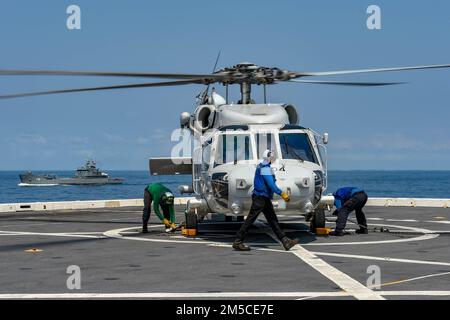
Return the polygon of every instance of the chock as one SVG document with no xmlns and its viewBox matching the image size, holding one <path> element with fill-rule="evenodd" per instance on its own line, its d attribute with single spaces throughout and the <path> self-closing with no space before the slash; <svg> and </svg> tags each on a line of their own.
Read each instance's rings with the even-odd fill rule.
<svg viewBox="0 0 450 320">
<path fill-rule="evenodd" d="M 182 235 L 187 236 L 196 236 L 197 234 L 197 229 L 188 229 L 183 227 L 181 233 Z"/>
<path fill-rule="evenodd" d="M 319 235 L 327 235 L 332 231 L 331 228 L 316 228 L 316 234 Z"/>
</svg>

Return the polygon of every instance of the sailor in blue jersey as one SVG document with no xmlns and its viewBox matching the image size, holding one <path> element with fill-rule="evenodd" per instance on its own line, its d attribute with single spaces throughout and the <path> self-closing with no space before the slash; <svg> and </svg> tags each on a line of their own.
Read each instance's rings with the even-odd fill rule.
<svg viewBox="0 0 450 320">
<path fill-rule="evenodd" d="M 355 211 L 356 217 L 360 228 L 355 233 L 362 234 L 367 234 L 368 232 L 366 219 L 364 214 L 362 210 L 368 199 L 367 194 L 363 190 L 356 187 L 344 187 L 337 190 L 333 195 L 335 199 L 334 203 L 336 208 L 332 215 L 337 215 L 336 226 L 335 230 L 329 234 L 335 236 L 342 236 L 346 234 L 344 231 L 349 214 L 353 211 Z"/>
<path fill-rule="evenodd" d="M 252 205 L 249 213 L 244 223 L 241 227 L 236 236 L 236 239 L 233 244 L 233 249 L 240 251 L 249 251 L 250 247 L 244 245 L 243 241 L 250 227 L 254 223 L 261 212 L 263 213 L 268 223 L 276 235 L 282 243 L 285 250 L 288 250 L 298 243 L 298 240 L 289 239 L 278 224 L 278 220 L 273 207 L 272 201 L 273 197 L 273 193 L 280 195 L 284 201 L 289 202 L 291 198 L 277 186 L 275 182 L 276 180 L 271 168 L 271 164 L 274 160 L 273 151 L 267 150 L 263 154 L 263 160 L 256 168 L 254 180 L 254 190 L 252 196 Z"/>
</svg>

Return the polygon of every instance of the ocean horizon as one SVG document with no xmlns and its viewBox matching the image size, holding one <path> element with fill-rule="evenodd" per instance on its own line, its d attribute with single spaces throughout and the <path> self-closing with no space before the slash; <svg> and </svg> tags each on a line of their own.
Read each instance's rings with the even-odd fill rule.
<svg viewBox="0 0 450 320">
<path fill-rule="evenodd" d="M 126 179 L 122 185 L 66 186 L 61 185 L 40 187 L 29 187 L 19 186 L 20 181 L 19 174 L 28 170 L 2 170 L 0 174 L 0 203 L 15 203 L 53 201 L 96 200 L 123 199 L 133 199 L 142 197 L 144 188 L 149 183 L 162 183 L 172 190 L 176 196 L 180 196 L 178 186 L 182 184 L 191 184 L 191 175 L 161 176 L 151 176 L 147 170 L 108 170 L 109 177 L 120 177 Z M 435 198 L 450 198 L 450 170 L 328 170 L 328 187 L 325 194 L 330 194 L 339 187 L 346 186 L 357 186 L 365 190 L 370 197 Z M 70 177 L 74 175 L 74 170 L 32 170 L 36 173 L 52 173 L 62 177 Z"/>
</svg>

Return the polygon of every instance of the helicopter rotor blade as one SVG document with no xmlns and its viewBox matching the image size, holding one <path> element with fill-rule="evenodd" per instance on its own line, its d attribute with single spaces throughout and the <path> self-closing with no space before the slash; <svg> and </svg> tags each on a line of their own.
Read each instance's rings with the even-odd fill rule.
<svg viewBox="0 0 450 320">
<path fill-rule="evenodd" d="M 212 74 L 189 74 L 167 73 L 157 73 L 135 72 L 104 72 L 82 71 L 54 70 L 4 70 L 0 69 L 0 76 L 4 75 L 11 76 L 87 76 L 110 77 L 126 77 L 149 78 L 183 79 L 203 79 L 213 81 L 218 80 L 220 81 L 223 77 L 222 75 Z"/>
<path fill-rule="evenodd" d="M 119 89 L 140 88 L 153 87 L 174 86 L 192 84 L 203 84 L 203 79 L 192 79 L 190 80 L 185 80 L 164 82 L 148 83 L 143 83 L 123 85 L 106 86 L 70 89 L 57 90 L 47 91 L 33 92 L 12 94 L 6 95 L 0 95 L 0 99 L 8 99 L 24 97 L 36 96 L 56 94 L 82 92 L 91 91 L 114 90 Z"/>
<path fill-rule="evenodd" d="M 446 68 L 450 68 L 450 64 L 443 64 L 441 65 L 430 65 L 418 66 L 402 67 L 388 68 L 366 69 L 346 70 L 336 71 L 314 72 L 304 72 L 294 73 L 294 78 L 304 77 L 311 76 L 328 76 L 343 75 L 358 74 L 365 73 L 388 72 L 407 71 L 416 70 L 431 69 Z"/>
<path fill-rule="evenodd" d="M 370 87 L 395 85 L 406 84 L 403 82 L 352 82 L 330 81 L 325 81 L 305 80 L 291 80 L 286 82 L 290 82 L 300 83 L 311 84 L 318 84 L 329 85 L 348 86 Z"/>
</svg>

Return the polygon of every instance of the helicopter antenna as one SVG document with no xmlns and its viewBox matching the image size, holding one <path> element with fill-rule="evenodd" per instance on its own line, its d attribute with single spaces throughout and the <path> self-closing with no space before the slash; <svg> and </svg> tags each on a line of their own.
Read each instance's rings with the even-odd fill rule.
<svg viewBox="0 0 450 320">
<path fill-rule="evenodd" d="M 220 58 L 221 52 L 221 50 L 219 50 L 218 55 L 217 55 L 215 63 L 213 68 L 212 72 L 213 74 L 216 70 L 217 65 Z"/>
<path fill-rule="evenodd" d="M 201 104 L 205 103 L 207 98 L 210 86 L 210 83 L 208 83 L 206 89 L 202 92 L 204 93 L 200 93 L 197 97 L 199 104 Z M 216 58 L 214 66 L 212 72 L 213 73 L 215 72 L 220 58 L 221 52 L 221 50 L 220 49 Z"/>
</svg>

